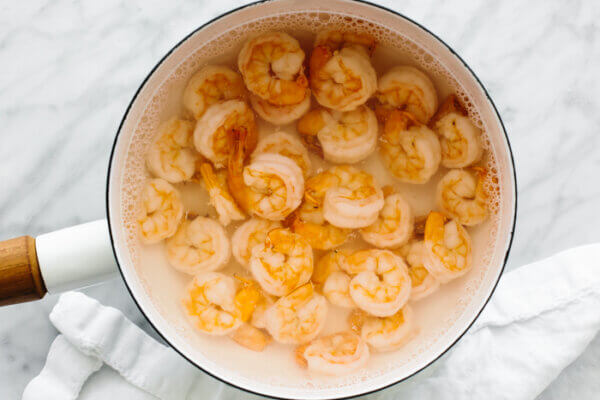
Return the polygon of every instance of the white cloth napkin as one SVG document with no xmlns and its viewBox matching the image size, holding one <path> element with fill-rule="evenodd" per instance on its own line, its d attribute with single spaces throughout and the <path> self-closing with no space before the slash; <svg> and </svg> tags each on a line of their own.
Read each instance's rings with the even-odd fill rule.
<svg viewBox="0 0 600 400">
<path fill-rule="evenodd" d="M 522 267 L 503 276 L 493 298 L 472 328 L 446 356 L 416 376 L 400 384 L 367 397 L 373 399 L 417 398 L 422 399 L 533 399 L 557 377 L 559 373 L 579 356 L 600 330 L 600 244 L 571 249 L 545 260 Z M 22 400 L 107 399 L 147 400 L 212 399 L 257 398 L 222 383 L 202 373 L 170 349 L 156 342 L 114 308 L 106 307 L 80 293 L 64 293 L 50 315 L 51 321 L 61 333 L 52 344 L 43 370 L 25 389 Z"/>
</svg>

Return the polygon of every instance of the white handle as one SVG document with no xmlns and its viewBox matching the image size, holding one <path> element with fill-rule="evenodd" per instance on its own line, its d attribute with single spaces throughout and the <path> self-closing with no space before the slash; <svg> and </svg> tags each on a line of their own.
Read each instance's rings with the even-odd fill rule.
<svg viewBox="0 0 600 400">
<path fill-rule="evenodd" d="M 99 220 L 93 222 L 82 224 L 41 235 L 36 238 L 36 250 L 41 274 L 47 290 L 50 294 L 62 292 L 95 284 L 108 279 L 116 274 L 118 270 L 113 253 L 108 230 L 107 220 Z"/>
</svg>

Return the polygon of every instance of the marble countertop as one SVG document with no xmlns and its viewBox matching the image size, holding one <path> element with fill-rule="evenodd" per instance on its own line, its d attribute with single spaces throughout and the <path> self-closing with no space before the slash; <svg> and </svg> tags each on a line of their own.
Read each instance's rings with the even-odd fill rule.
<svg viewBox="0 0 600 400">
<path fill-rule="evenodd" d="M 233 0 L 168 2 L 111 0 L 80 2 L 34 0 L 0 5 L 0 240 L 23 234 L 34 235 L 103 217 L 106 169 L 113 138 L 126 106 L 143 79 L 158 60 L 187 33 L 213 17 L 241 3 Z M 505 123 L 514 152 L 518 177 L 519 205 L 516 235 L 508 266 L 508 270 L 573 246 L 600 241 L 598 205 L 600 201 L 600 100 L 596 98 L 600 92 L 600 3 L 593 0 L 571 2 L 538 0 L 528 2 L 405 0 L 401 5 L 391 0 L 378 1 L 407 15 L 439 35 L 463 57 L 487 87 Z M 47 317 L 57 298 L 49 295 L 43 301 L 0 309 L 0 399 L 19 399 L 27 382 L 41 370 L 50 344 L 57 334 Z M 600 337 L 596 338 L 583 356 L 561 374 L 539 398 L 548 399 L 572 397 L 575 389 L 582 391 L 579 398 L 592 398 L 592 392 L 584 390 L 600 374 Z M 109 305 L 116 306 L 147 331 L 156 337 L 118 279 L 89 289 L 84 292 Z"/>
</svg>

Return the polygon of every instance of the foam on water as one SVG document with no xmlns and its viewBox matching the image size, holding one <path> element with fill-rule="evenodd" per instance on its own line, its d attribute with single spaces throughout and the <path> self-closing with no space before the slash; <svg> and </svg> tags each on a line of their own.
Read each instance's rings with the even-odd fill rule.
<svg viewBox="0 0 600 400">
<path fill-rule="evenodd" d="M 378 369 L 363 370 L 347 377 L 335 378 L 291 379 L 275 375 L 270 376 L 271 383 L 299 387 L 338 387 L 351 384 L 383 374 L 408 362 L 431 347 L 459 318 L 480 286 L 496 246 L 502 201 L 501 192 L 502 181 L 493 146 L 481 117 L 469 95 L 457 82 L 454 75 L 418 44 L 375 22 L 337 14 L 312 12 L 308 13 L 291 13 L 268 17 L 235 27 L 201 46 L 173 69 L 169 77 L 159 86 L 138 122 L 128 150 L 122 174 L 121 212 L 131 258 L 157 308 L 169 319 L 166 303 L 179 300 L 179 291 L 190 277 L 181 275 L 170 280 L 175 283 L 155 284 L 152 275 L 162 267 L 169 270 L 168 274 L 179 274 L 170 271 L 161 246 L 142 246 L 138 238 L 136 216 L 141 188 L 149 175 L 145 167 L 145 155 L 161 121 L 175 114 L 183 114 L 180 103 L 183 88 L 193 73 L 206 64 L 225 64 L 235 67 L 238 50 L 249 36 L 272 30 L 283 30 L 298 38 L 308 56 L 316 32 L 333 28 L 370 33 L 378 40 L 379 46 L 373 57 L 373 63 L 379 76 L 392 66 L 399 64 L 412 64 L 427 72 L 434 82 L 441 102 L 449 93 L 455 93 L 466 107 L 472 122 L 483 130 L 483 140 L 486 156 L 482 163 L 492 176 L 486 188 L 490 196 L 490 218 L 482 225 L 469 230 L 473 237 L 474 247 L 474 268 L 467 276 L 451 283 L 437 294 L 414 305 L 418 325 L 433 328 L 421 331 L 419 340 L 394 353 L 372 355 L 381 358 Z M 394 183 L 411 204 L 419 216 L 433 208 L 434 187 L 446 171 L 443 167 L 426 186 L 399 184 L 384 168 L 376 153 L 360 166 L 373 173 L 381 184 Z M 179 185 L 186 206 L 201 215 L 211 213 L 206 193 L 198 184 Z M 198 334 L 188 326 L 175 321 L 178 331 L 192 341 L 214 340 L 216 346 L 225 345 L 220 338 L 197 338 Z M 291 353 L 291 347 L 273 345 L 258 357 L 279 357 L 284 352 Z M 440 312 L 438 305 L 446 300 L 444 293 L 461 293 L 452 297 L 453 305 L 449 312 Z M 342 323 L 343 315 L 341 309 L 329 324 L 328 330 L 333 330 Z M 273 131 L 275 127 L 261 121 L 261 134 Z M 283 129 L 289 132 L 296 132 L 293 124 Z M 233 260 L 228 270 L 240 269 Z M 360 246 L 360 239 L 355 239 L 355 245 Z"/>
</svg>

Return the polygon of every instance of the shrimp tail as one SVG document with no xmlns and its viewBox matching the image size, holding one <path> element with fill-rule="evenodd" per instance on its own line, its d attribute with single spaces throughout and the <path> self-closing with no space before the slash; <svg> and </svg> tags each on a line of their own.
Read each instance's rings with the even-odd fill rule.
<svg viewBox="0 0 600 400">
<path fill-rule="evenodd" d="M 476 189 L 476 193 L 483 199 L 489 198 L 489 194 L 486 189 L 486 184 L 488 179 L 490 179 L 488 172 L 484 167 L 477 166 L 469 168 L 474 171 L 478 179 Z"/>
<path fill-rule="evenodd" d="M 302 135 L 302 139 L 303 143 L 307 146 L 308 150 L 314 153 L 320 157 L 323 158 L 324 156 L 323 149 L 320 142 L 317 137 L 316 135 Z"/>
<path fill-rule="evenodd" d="M 428 124 L 429 127 L 434 127 L 437 122 L 445 116 L 451 113 L 457 113 L 466 117 L 468 114 L 465 108 L 455 94 L 450 94 L 445 100 L 436 113 L 431 119 Z"/>
<path fill-rule="evenodd" d="M 310 73 L 310 77 L 312 80 L 314 74 L 318 74 L 319 72 L 327 63 L 333 56 L 332 49 L 324 45 L 320 45 L 315 47 L 311 55 L 309 65 Z"/>
<path fill-rule="evenodd" d="M 394 108 L 387 105 L 383 105 L 383 104 L 378 103 L 374 106 L 374 110 L 377 120 L 381 123 L 385 125 L 385 124 L 389 118 L 390 115 Z"/>
<path fill-rule="evenodd" d="M 309 346 L 309 342 L 305 344 L 297 346 L 294 353 L 295 353 L 295 359 L 297 363 L 301 368 L 306 369 L 308 368 L 308 363 L 305 357 L 304 356 L 304 352 L 307 348 Z"/>
<path fill-rule="evenodd" d="M 243 171 L 246 161 L 250 154 L 248 147 L 248 134 L 247 129 L 233 129 L 228 132 L 228 139 L 231 150 L 228 165 L 227 183 L 230 191 L 237 203 L 246 213 L 250 214 L 251 208 L 249 201 L 246 195 L 246 187 L 243 178 Z"/>
<path fill-rule="evenodd" d="M 282 222 L 282 226 L 286 227 L 294 232 L 294 228 L 297 222 L 300 219 L 298 213 L 295 211 L 288 215 Z"/>
<path fill-rule="evenodd" d="M 302 220 L 298 212 L 293 212 L 283 221 L 283 225 L 292 231 L 299 234 L 303 237 L 306 233 L 306 224 Z M 311 242 L 316 238 L 310 237 L 306 238 Z"/>
<path fill-rule="evenodd" d="M 413 233 L 415 238 L 417 238 L 422 239 L 424 235 L 427 216 L 416 216 L 414 222 L 414 231 Z"/>
<path fill-rule="evenodd" d="M 304 88 L 308 88 L 309 84 L 308 79 L 304 73 L 303 69 L 301 72 L 302 73 L 299 73 L 295 80 L 295 82 L 298 87 Z"/>
<path fill-rule="evenodd" d="M 390 185 L 387 185 L 382 187 L 382 191 L 384 195 L 384 197 L 387 197 L 398 192 L 396 188 L 395 187 Z"/>
<path fill-rule="evenodd" d="M 199 154 L 195 162 L 194 173 L 190 179 L 191 182 L 200 183 L 203 179 L 201 169 L 203 164 L 207 162 L 207 161 L 203 156 Z"/>
<path fill-rule="evenodd" d="M 389 132 L 393 132 L 404 131 L 408 129 L 413 126 L 420 126 L 421 124 L 413 115 L 408 112 L 398 110 L 394 108 L 389 114 L 385 123 L 384 131 Z"/>
<path fill-rule="evenodd" d="M 325 122 L 322 115 L 322 110 L 312 110 L 300 119 L 297 124 L 297 129 L 300 134 L 302 140 L 309 150 L 322 158 L 324 156 L 323 149 L 317 135 L 325 126 Z"/>
<path fill-rule="evenodd" d="M 428 216 L 425 224 L 424 239 L 427 241 L 431 241 L 435 243 L 441 242 L 444 237 L 444 225 L 447 219 L 444 215 L 438 212 L 431 212 Z"/>
<path fill-rule="evenodd" d="M 210 190 L 218 186 L 218 181 L 213 168 L 211 164 L 204 161 L 200 166 L 199 170 L 202 177 L 206 186 L 207 190 Z"/>
</svg>

